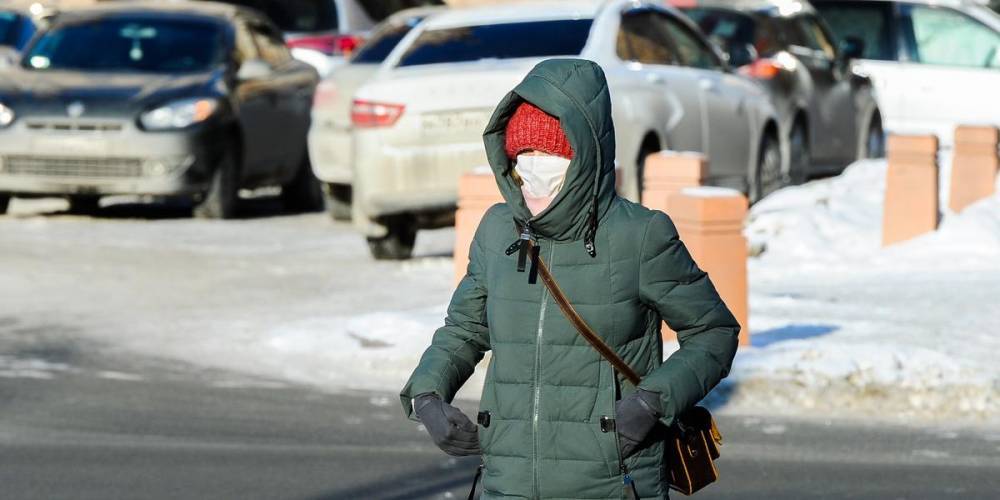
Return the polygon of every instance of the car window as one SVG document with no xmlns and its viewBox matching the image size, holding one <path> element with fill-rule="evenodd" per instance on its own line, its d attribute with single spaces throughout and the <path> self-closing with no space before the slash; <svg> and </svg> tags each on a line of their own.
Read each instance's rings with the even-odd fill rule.
<svg viewBox="0 0 1000 500">
<path fill-rule="evenodd" d="M 364 43 L 354 54 L 351 59 L 351 63 L 381 63 L 406 35 L 419 23 L 422 18 L 417 17 L 409 19 L 404 23 L 395 23 L 378 28 Z"/>
<path fill-rule="evenodd" d="M 662 23 L 658 22 L 658 14 L 651 10 L 635 10 L 623 14 L 616 42 L 616 50 L 619 58 L 626 61 L 632 61 L 647 64 L 655 64 L 662 65 L 677 64 L 679 60 L 672 47 L 667 33 Z"/>
<path fill-rule="evenodd" d="M 828 59 L 833 60 L 836 56 L 836 50 L 833 42 L 816 19 L 812 16 L 806 15 L 791 18 L 789 29 L 786 33 L 789 44 L 807 48 L 816 51 L 822 52 Z"/>
<path fill-rule="evenodd" d="M 890 4 L 883 2 L 817 2 L 816 7 L 823 19 L 832 31 L 835 38 L 840 39 L 850 36 L 858 38 L 864 42 L 864 49 L 862 58 L 878 60 L 896 60 L 896 55 L 892 38 L 894 32 L 892 24 L 892 8 Z"/>
<path fill-rule="evenodd" d="M 682 64 L 686 66 L 704 69 L 722 69 L 722 65 L 716 56 L 708 46 L 694 33 L 690 29 L 679 22 L 666 16 L 661 16 L 660 20 L 666 28 L 675 45 Z"/>
<path fill-rule="evenodd" d="M 575 19 L 508 23 L 425 30 L 419 35 L 403 54 L 398 65 L 407 66 L 475 61 L 485 59 L 503 59 L 529 57 L 542 57 L 579 55 L 586 43 L 593 19 Z"/>
<path fill-rule="evenodd" d="M 209 70 L 227 59 L 227 36 L 223 25 L 214 21 L 195 19 L 173 19 L 144 15 L 117 15 L 106 18 L 94 18 L 69 24 L 57 25 L 43 33 L 28 49 L 22 61 L 24 67 L 35 70 L 51 70 L 62 69 L 88 71 L 117 72 L 185 73 Z"/>
<path fill-rule="evenodd" d="M 0 46 L 8 46 L 17 47 L 20 39 L 22 38 L 20 34 L 22 22 L 22 17 L 18 14 L 14 12 L 6 12 L 0 11 Z"/>
<path fill-rule="evenodd" d="M 250 28 L 252 35 L 260 54 L 261 58 L 273 67 L 279 67 L 290 61 L 292 57 L 280 34 L 275 31 L 265 24 L 251 23 Z"/>
<path fill-rule="evenodd" d="M 338 19 L 335 1 L 311 0 L 221 0 L 226 3 L 243 6 L 255 9 L 267 16 L 278 28 L 285 32 L 310 32 L 333 31 L 338 28 Z"/>
<path fill-rule="evenodd" d="M 907 5 L 903 12 L 904 24 L 908 20 L 912 27 L 913 59 L 918 62 L 928 64 L 992 68 L 1000 68 L 1000 34 L 968 16 L 949 8 L 936 7 L 920 5 Z"/>
<path fill-rule="evenodd" d="M 775 34 L 777 30 L 769 17 L 752 15 L 727 9 L 698 7 L 683 10 L 695 22 L 710 41 L 731 52 L 732 48 L 749 45 L 753 46 L 755 51 L 761 56 L 769 56 L 781 49 Z"/>
</svg>

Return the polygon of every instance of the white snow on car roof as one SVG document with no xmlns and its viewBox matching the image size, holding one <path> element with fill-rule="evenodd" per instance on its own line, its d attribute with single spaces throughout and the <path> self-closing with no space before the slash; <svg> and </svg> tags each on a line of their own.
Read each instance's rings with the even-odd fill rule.
<svg viewBox="0 0 1000 500">
<path fill-rule="evenodd" d="M 573 1 L 520 3 L 451 9 L 440 13 L 426 21 L 426 29 L 436 29 L 462 26 L 556 19 L 568 19 L 593 18 L 606 2 L 595 0 L 571 0 Z"/>
</svg>

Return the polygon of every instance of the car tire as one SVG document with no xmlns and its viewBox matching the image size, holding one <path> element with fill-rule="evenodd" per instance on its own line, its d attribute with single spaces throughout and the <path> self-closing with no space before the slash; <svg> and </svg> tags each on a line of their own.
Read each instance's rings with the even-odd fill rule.
<svg viewBox="0 0 1000 500">
<path fill-rule="evenodd" d="M 68 197 L 69 207 L 68 212 L 72 214 L 87 215 L 96 213 L 99 209 L 100 196 L 92 195 L 73 195 Z"/>
<path fill-rule="evenodd" d="M 231 150 L 225 152 L 216 164 L 211 177 L 209 188 L 202 200 L 194 209 L 193 213 L 195 217 L 209 219 L 230 219 L 237 216 L 239 205 L 239 170 L 238 155 Z"/>
<path fill-rule="evenodd" d="M 811 163 L 811 153 L 808 141 L 808 136 L 806 127 L 803 122 L 797 120 L 789 136 L 789 150 L 790 154 L 789 175 L 789 180 L 794 184 L 800 184 L 806 181 L 810 175 Z"/>
<path fill-rule="evenodd" d="M 385 236 L 377 238 L 368 237 L 367 242 L 372 255 L 377 260 L 403 260 L 408 259 L 412 256 L 417 230 L 412 218 L 403 216 L 396 216 L 385 221 L 388 231 Z"/>
<path fill-rule="evenodd" d="M 6 194 L 0 194 L 0 215 L 6 214 L 10 203 L 11 196 Z"/>
<path fill-rule="evenodd" d="M 308 155 L 304 155 L 293 179 L 281 187 L 281 199 L 286 210 L 297 212 L 311 212 L 322 211 L 325 207 L 325 202 L 321 184 L 314 174 L 309 161 Z"/>
<path fill-rule="evenodd" d="M 782 186 L 782 174 L 780 146 L 776 137 L 772 134 L 766 134 L 763 139 L 758 154 L 757 166 L 750 187 L 749 199 L 751 203 L 756 203 Z"/>
<path fill-rule="evenodd" d="M 352 218 L 352 186 L 348 184 L 329 183 L 325 184 L 326 190 L 326 201 L 329 213 L 332 219 L 336 221 L 350 221 Z"/>
<path fill-rule="evenodd" d="M 874 116 L 870 122 L 865 135 L 863 147 L 863 152 L 859 159 L 864 159 L 885 158 L 885 146 L 886 142 L 881 120 L 878 116 Z"/>
</svg>

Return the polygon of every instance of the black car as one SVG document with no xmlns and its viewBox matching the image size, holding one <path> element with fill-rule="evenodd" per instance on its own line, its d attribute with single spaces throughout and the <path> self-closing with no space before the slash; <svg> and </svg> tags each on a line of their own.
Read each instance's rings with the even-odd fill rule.
<svg viewBox="0 0 1000 500">
<path fill-rule="evenodd" d="M 849 40 L 837 46 L 828 28 L 809 3 L 800 1 L 748 0 L 733 2 L 718 0 L 702 1 L 683 9 L 712 41 L 718 44 L 728 56 L 730 64 L 743 74 L 759 81 L 768 89 L 780 118 L 782 130 L 788 135 L 790 155 L 788 179 L 797 183 L 815 174 L 836 173 L 856 159 L 882 156 L 884 149 L 882 121 L 870 79 L 852 68 L 852 60 L 860 56 L 863 48 L 859 40 Z"/>
<path fill-rule="evenodd" d="M 68 196 L 74 209 L 94 209 L 101 195 L 124 194 L 189 197 L 196 200 L 195 215 L 225 219 L 237 213 L 240 189 L 279 185 L 286 205 L 294 209 L 321 209 L 323 193 L 311 170 L 306 145 L 310 109 L 318 77 L 313 67 L 292 58 L 277 27 L 254 11 L 231 6 L 192 2 L 162 3 L 118 2 L 59 13 L 25 50 L 18 66 L 0 75 L 0 208 L 5 209 L 10 196 Z"/>
</svg>

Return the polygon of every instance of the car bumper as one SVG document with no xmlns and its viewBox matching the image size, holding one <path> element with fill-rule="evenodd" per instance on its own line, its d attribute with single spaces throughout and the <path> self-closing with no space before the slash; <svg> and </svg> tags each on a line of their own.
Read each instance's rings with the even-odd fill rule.
<svg viewBox="0 0 1000 500">
<path fill-rule="evenodd" d="M 393 145 L 392 131 L 362 130 L 356 133 L 356 165 L 354 183 L 354 199 L 364 214 L 370 218 L 403 213 L 419 214 L 453 210 L 457 202 L 458 179 L 477 166 L 486 165 L 487 161 L 481 139 L 474 142 L 456 142 L 445 146 L 439 145 Z"/>
<path fill-rule="evenodd" d="M 352 146 L 352 142 L 350 129 L 315 120 L 308 136 L 308 145 L 311 164 L 316 177 L 324 182 L 339 184 L 350 184 L 353 176 L 350 161 Z"/>
<path fill-rule="evenodd" d="M 29 130 L 25 125 L 16 125 L 10 129 L 0 132 L 0 191 L 16 194 L 50 195 L 91 194 L 187 195 L 202 192 L 207 188 L 212 168 L 224 143 L 221 134 L 208 128 L 197 128 L 188 130 L 150 133 L 124 126 L 113 131 L 77 130 Z"/>
</svg>

